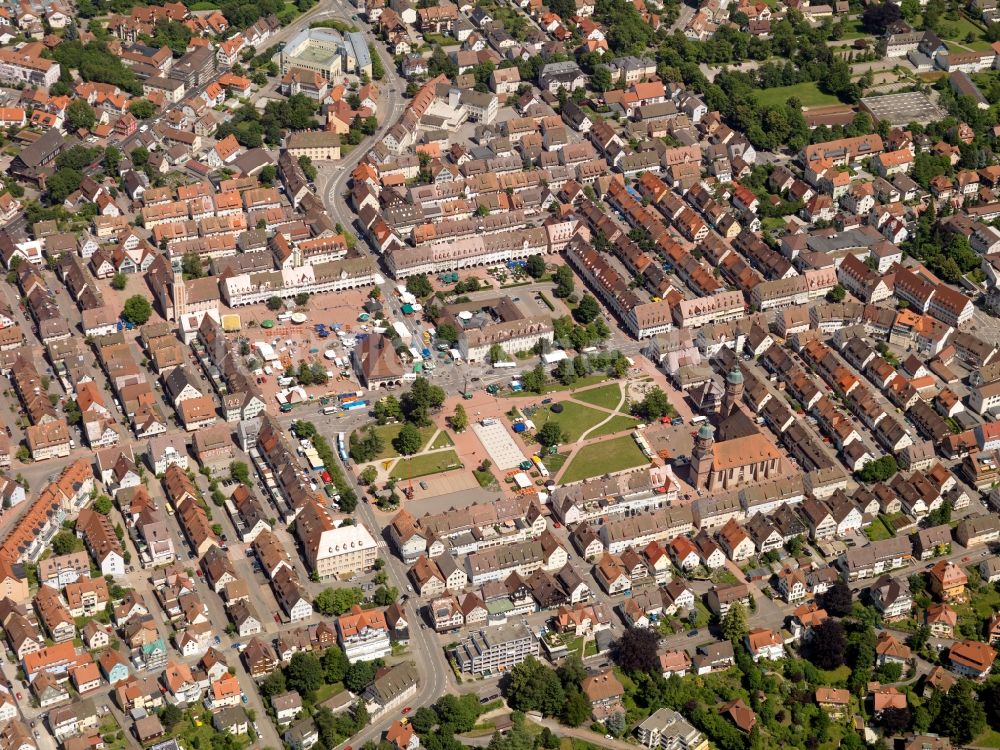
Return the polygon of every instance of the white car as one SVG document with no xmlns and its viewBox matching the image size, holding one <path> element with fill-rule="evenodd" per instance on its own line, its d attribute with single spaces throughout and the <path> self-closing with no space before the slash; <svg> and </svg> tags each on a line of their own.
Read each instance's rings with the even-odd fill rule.
<svg viewBox="0 0 1000 750">
<path fill-rule="evenodd" d="M 144 124 L 140 126 L 139 131 L 141 132 L 145 132 L 147 131 L 149 126 L 146 124 Z"/>
</svg>

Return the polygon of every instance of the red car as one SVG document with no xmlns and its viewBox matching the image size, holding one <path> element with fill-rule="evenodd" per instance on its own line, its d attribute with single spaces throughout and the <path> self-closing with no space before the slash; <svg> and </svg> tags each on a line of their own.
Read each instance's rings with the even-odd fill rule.
<svg viewBox="0 0 1000 750">
<path fill-rule="evenodd" d="M 18 692 L 16 695 L 17 700 L 22 700 L 22 697 L 23 699 L 22 693 Z"/>
<path fill-rule="evenodd" d="M 553 524 L 555 528 L 561 528 L 561 524 L 558 522 L 554 522 L 554 524 Z"/>
<path fill-rule="evenodd" d="M 328 471 L 324 471 L 321 475 L 322 478 L 325 483 L 329 483 L 332 481 L 332 477 Z"/>
<path fill-rule="evenodd" d="M 402 710 L 402 714 L 406 715 L 407 714 L 411 712 L 412 708 L 410 707 L 406 707 Z"/>
</svg>

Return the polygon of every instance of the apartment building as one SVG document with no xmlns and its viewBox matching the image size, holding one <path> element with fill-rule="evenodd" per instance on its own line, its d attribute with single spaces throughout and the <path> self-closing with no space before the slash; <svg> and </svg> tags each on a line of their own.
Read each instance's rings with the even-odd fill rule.
<svg viewBox="0 0 1000 750">
<path fill-rule="evenodd" d="M 472 634 L 453 649 L 452 654 L 462 672 L 479 675 L 506 671 L 521 663 L 529 655 L 537 658 L 539 654 L 539 643 L 534 633 L 525 624 L 518 623 L 499 626 Z"/>
</svg>

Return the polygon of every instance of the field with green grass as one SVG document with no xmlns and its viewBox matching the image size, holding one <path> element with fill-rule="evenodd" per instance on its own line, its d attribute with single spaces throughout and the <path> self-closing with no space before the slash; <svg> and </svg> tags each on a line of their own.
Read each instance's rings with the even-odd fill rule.
<svg viewBox="0 0 1000 750">
<path fill-rule="evenodd" d="M 580 449 L 560 479 L 561 483 L 568 483 L 648 464 L 647 460 L 629 434 L 609 440 L 587 445 Z"/>
<path fill-rule="evenodd" d="M 452 450 L 438 452 L 420 455 L 398 461 L 391 472 L 391 476 L 396 479 L 405 479 L 421 477 L 446 471 L 461 468 L 462 464 L 456 452 Z"/>
<path fill-rule="evenodd" d="M 837 97 L 823 92 L 819 90 L 817 83 L 813 82 L 804 82 L 796 85 L 763 89 L 756 92 L 757 100 L 761 106 L 782 105 L 791 97 L 797 98 L 803 107 L 810 107 L 828 105 L 841 103 Z"/>
<path fill-rule="evenodd" d="M 621 389 L 618 383 L 610 383 L 606 385 L 573 394 L 575 400 L 584 402 L 589 404 L 608 409 L 615 409 L 621 398 Z"/>
<path fill-rule="evenodd" d="M 392 445 L 392 441 L 397 437 L 402 427 L 402 422 L 397 424 L 373 425 L 373 429 L 381 438 L 384 444 L 384 449 L 372 460 L 382 460 L 396 458 L 399 454 Z M 437 429 L 433 424 L 419 429 L 421 436 L 421 450 L 423 450 Z M 352 436 L 356 439 L 362 438 L 368 428 L 364 428 L 355 432 Z"/>
<path fill-rule="evenodd" d="M 975 738 L 970 745 L 971 747 L 990 748 L 1000 748 L 1000 731 L 988 730 L 987 731 Z"/>
<path fill-rule="evenodd" d="M 430 447 L 432 449 L 436 449 L 454 446 L 454 442 L 446 431 L 442 430 L 434 440 Z"/>
<path fill-rule="evenodd" d="M 591 432 L 587 434 L 587 439 L 616 434 L 620 432 L 630 431 L 640 424 L 639 420 L 634 418 L 622 415 L 616 415 L 607 422 Z"/>
<path fill-rule="evenodd" d="M 864 531 L 871 541 L 877 541 L 889 539 L 894 536 L 891 530 L 885 524 L 881 516 L 875 518 L 869 527 Z"/>
<path fill-rule="evenodd" d="M 959 19 L 955 20 L 946 18 L 941 21 L 940 30 L 942 39 L 949 42 L 978 51 L 990 51 L 991 43 L 986 40 L 984 31 L 981 27 L 974 23 L 964 14 L 960 14 Z M 973 41 L 967 41 L 971 35 Z"/>
<path fill-rule="evenodd" d="M 567 437 L 565 442 L 570 443 L 576 442 L 582 434 L 593 427 L 606 418 L 607 414 L 587 406 L 569 401 L 559 402 L 563 409 L 560 413 L 551 412 L 551 408 L 554 404 L 543 407 L 536 412 L 532 420 L 539 430 L 546 422 L 553 421 L 559 424 L 565 432 Z"/>
</svg>

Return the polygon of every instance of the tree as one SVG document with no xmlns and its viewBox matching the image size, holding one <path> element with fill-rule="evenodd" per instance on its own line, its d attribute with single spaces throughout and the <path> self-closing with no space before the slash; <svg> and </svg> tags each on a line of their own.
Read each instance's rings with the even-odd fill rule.
<svg viewBox="0 0 1000 750">
<path fill-rule="evenodd" d="M 360 473 L 359 480 L 362 485 L 369 486 L 376 481 L 378 474 L 377 469 L 372 466 L 368 466 Z"/>
<path fill-rule="evenodd" d="M 168 702 L 164 707 L 160 714 L 160 721 L 164 729 L 169 731 L 183 719 L 183 713 L 177 705 Z"/>
<path fill-rule="evenodd" d="M 287 692 L 287 686 L 284 673 L 280 670 L 276 670 L 272 672 L 260 683 L 259 690 L 261 694 L 265 699 Z"/>
<path fill-rule="evenodd" d="M 434 385 L 424 377 L 418 377 L 414 382 L 409 391 L 400 398 L 400 407 L 406 420 L 416 425 L 421 426 L 429 424 L 429 412 L 438 409 L 442 406 L 445 398 L 445 391 L 439 386 Z"/>
<path fill-rule="evenodd" d="M 433 727 L 437 725 L 438 721 L 436 713 L 430 708 L 426 706 L 421 706 L 411 715 L 411 723 L 415 732 L 419 735 L 422 736 L 430 732 Z"/>
<path fill-rule="evenodd" d="M 838 669 L 844 662 L 847 643 L 844 625 L 840 621 L 831 618 L 824 621 L 814 628 L 812 636 L 804 646 L 804 655 L 820 669 L 829 670 Z"/>
<path fill-rule="evenodd" d="M 103 161 L 104 168 L 108 174 L 117 174 L 119 165 L 122 157 L 121 151 L 116 146 L 108 146 L 105 151 Z"/>
<path fill-rule="evenodd" d="M 722 621 L 722 632 L 725 638 L 736 644 L 741 641 L 748 631 L 747 618 L 745 610 L 742 604 L 738 602 L 732 605 Z"/>
<path fill-rule="evenodd" d="M 499 344 L 493 343 L 489 350 L 488 357 L 491 364 L 506 361 L 507 356 L 503 348 Z"/>
<path fill-rule="evenodd" d="M 79 170 L 72 168 L 60 168 L 47 180 L 46 185 L 49 201 L 53 204 L 60 204 L 72 193 L 79 188 L 83 180 L 83 175 Z"/>
<path fill-rule="evenodd" d="M 597 91 L 603 93 L 612 88 L 612 81 L 610 71 L 606 66 L 600 64 L 594 71 L 591 77 L 590 82 L 591 86 Z"/>
<path fill-rule="evenodd" d="M 143 325 L 148 321 L 152 314 L 152 309 L 150 303 L 144 296 L 134 295 L 125 302 L 123 310 L 123 317 L 132 323 L 137 326 Z"/>
<path fill-rule="evenodd" d="M 424 298 L 433 294 L 433 287 L 425 274 L 417 274 L 407 278 L 406 285 L 406 290 L 411 294 L 419 298 Z"/>
<path fill-rule="evenodd" d="M 468 425 L 469 420 L 465 409 L 463 405 L 460 403 L 456 405 L 455 410 L 450 420 L 451 427 L 457 432 L 463 432 Z"/>
<path fill-rule="evenodd" d="M 858 474 L 859 479 L 867 483 L 884 482 L 893 477 L 898 470 L 898 465 L 894 456 L 890 454 L 876 460 L 868 462 Z"/>
<path fill-rule="evenodd" d="M 119 291 L 126 289 L 128 279 L 124 273 L 119 272 L 114 274 L 111 283 L 112 288 Z"/>
<path fill-rule="evenodd" d="M 561 712 L 565 699 L 564 690 L 555 672 L 530 655 L 525 660 L 513 668 L 505 679 L 500 682 L 508 704 L 512 709 L 520 711 L 539 711 L 546 715 L 553 716 Z"/>
<path fill-rule="evenodd" d="M 583 724 L 589 717 L 593 709 L 591 703 L 582 693 L 578 688 L 566 689 L 566 695 L 561 717 L 562 722 L 567 725 L 573 727 L 577 727 Z"/>
<path fill-rule="evenodd" d="M 66 110 L 65 120 L 69 130 L 76 130 L 81 129 L 90 130 L 95 126 L 97 119 L 94 110 L 88 102 L 84 99 L 75 98 L 71 100 Z"/>
<path fill-rule="evenodd" d="M 939 698 L 936 690 L 930 707 L 934 714 L 931 723 L 932 728 L 935 733 L 949 736 L 956 745 L 966 745 L 987 728 L 987 709 L 983 707 L 991 705 L 987 699 L 990 691 L 984 690 L 982 694 L 978 694 L 974 683 L 967 679 L 961 679 L 945 694 L 941 694 Z"/>
<path fill-rule="evenodd" d="M 347 612 L 356 604 L 360 604 L 364 597 L 363 591 L 357 587 L 348 588 L 325 589 L 318 594 L 314 601 L 314 608 L 323 615 L 332 616 L 338 616 Z"/>
<path fill-rule="evenodd" d="M 182 271 L 186 279 L 195 279 L 204 276 L 204 269 L 201 258 L 196 252 L 192 251 L 183 254 L 181 263 Z"/>
<path fill-rule="evenodd" d="M 541 394 L 544 390 L 547 378 L 546 373 L 542 365 L 538 364 L 531 370 L 523 374 L 521 380 L 524 390 L 527 391 Z"/>
<path fill-rule="evenodd" d="M 345 687 L 352 692 L 360 695 L 372 681 L 379 666 L 379 662 L 359 661 L 349 665 L 346 671 L 343 682 Z"/>
<path fill-rule="evenodd" d="M 373 408 L 373 414 L 378 424 L 385 424 L 390 421 L 397 421 L 401 419 L 403 415 L 398 399 L 392 395 L 387 395 L 376 402 Z"/>
<path fill-rule="evenodd" d="M 312 695 L 324 682 L 324 671 L 319 659 L 314 654 L 306 652 L 299 652 L 294 654 L 285 670 L 286 683 L 289 689 L 298 691 L 303 697 Z"/>
<path fill-rule="evenodd" d="M 94 501 L 93 510 L 99 514 L 107 516 L 112 511 L 112 501 L 107 495 L 101 495 Z"/>
<path fill-rule="evenodd" d="M 273 164 L 267 164 L 259 173 L 258 178 L 261 183 L 266 186 L 272 186 L 277 178 L 277 167 Z"/>
<path fill-rule="evenodd" d="M 334 684 L 343 680 L 350 663 L 349 662 L 346 655 L 339 646 L 332 646 L 325 651 L 321 660 L 324 668 L 325 680 L 328 684 Z"/>
<path fill-rule="evenodd" d="M 554 275 L 556 286 L 553 292 L 554 296 L 558 298 L 564 298 L 568 297 L 573 293 L 574 287 L 574 278 L 572 270 L 568 266 L 562 265 L 557 270 Z"/>
<path fill-rule="evenodd" d="M 77 551 L 83 546 L 79 539 L 70 531 L 63 530 L 57 533 L 53 538 L 51 544 L 53 552 L 57 555 L 62 555 Z"/>
<path fill-rule="evenodd" d="M 273 312 L 276 312 L 282 309 L 283 305 L 283 301 L 278 296 L 273 296 L 267 299 L 266 305 L 269 310 Z"/>
<path fill-rule="evenodd" d="M 398 590 L 394 587 L 388 587 L 383 585 L 378 587 L 372 595 L 372 602 L 378 606 L 386 607 L 396 602 L 399 596 Z"/>
<path fill-rule="evenodd" d="M 628 628 L 623 634 L 620 639 L 613 644 L 612 651 L 612 657 L 621 668 L 629 672 L 646 672 L 651 674 L 659 671 L 660 667 L 657 651 L 658 651 L 659 635 L 651 629 L 641 628 Z"/>
<path fill-rule="evenodd" d="M 436 327 L 435 334 L 438 339 L 452 345 L 458 342 L 459 338 L 458 332 L 454 324 L 447 322 L 443 322 Z"/>
<path fill-rule="evenodd" d="M 310 296 L 308 292 L 302 292 L 295 295 L 294 299 L 295 305 L 301 307 L 305 306 L 308 302 Z"/>
<path fill-rule="evenodd" d="M 846 296 L 846 289 L 841 285 L 837 283 L 826 295 L 828 301 L 835 303 L 842 302 Z"/>
<path fill-rule="evenodd" d="M 421 448 L 423 443 L 423 439 L 418 428 L 411 423 L 407 422 L 403 426 L 397 436 L 393 439 L 392 443 L 397 452 L 404 456 L 410 456 L 416 454 Z"/>
<path fill-rule="evenodd" d="M 595 298 L 589 294 L 584 294 L 578 305 L 573 311 L 573 318 L 578 322 L 585 325 L 597 318 L 600 314 L 600 307 Z"/>
<path fill-rule="evenodd" d="M 888 1 L 881 3 L 875 3 L 866 7 L 862 15 L 862 23 L 865 29 L 873 33 L 882 33 L 891 24 L 901 19 L 902 15 L 901 11 L 898 5 Z"/>
<path fill-rule="evenodd" d="M 821 605 L 831 616 L 838 617 L 844 617 L 851 613 L 853 605 L 853 593 L 849 586 L 842 581 L 838 581 L 830 587 L 822 594 L 818 597 Z"/>
<path fill-rule="evenodd" d="M 540 444 L 547 448 L 557 445 L 566 441 L 568 437 L 564 429 L 556 421 L 548 421 L 540 428 L 536 434 L 536 438 Z"/>
<path fill-rule="evenodd" d="M 156 106 L 148 100 L 139 98 L 132 101 L 128 107 L 130 113 L 138 120 L 145 120 L 154 116 L 156 112 Z"/>
<path fill-rule="evenodd" d="M 298 163 L 304 174 L 309 181 L 314 181 L 318 175 L 318 169 L 313 164 L 311 158 L 306 155 L 301 155 L 298 160 Z"/>
<path fill-rule="evenodd" d="M 532 278 L 537 279 L 541 278 L 544 274 L 546 269 L 546 265 L 543 257 L 539 254 L 533 254 L 526 259 L 525 270 Z"/>
<path fill-rule="evenodd" d="M 244 485 L 249 484 L 250 479 L 249 468 L 245 462 L 239 461 L 232 461 L 229 465 L 230 478 L 235 481 Z"/>
<path fill-rule="evenodd" d="M 650 389 L 646 394 L 642 400 L 633 406 L 633 412 L 647 422 L 652 422 L 665 416 L 671 413 L 673 409 L 665 392 L 657 386 Z"/>
<path fill-rule="evenodd" d="M 565 359 L 560 361 L 557 367 L 556 376 L 564 386 L 571 386 L 577 379 L 577 372 L 572 360 Z"/>
<path fill-rule="evenodd" d="M 909 728 L 911 721 L 911 714 L 909 708 L 900 708 L 890 707 L 882 711 L 879 722 L 885 730 L 886 734 L 898 734 L 904 732 Z"/>
</svg>

